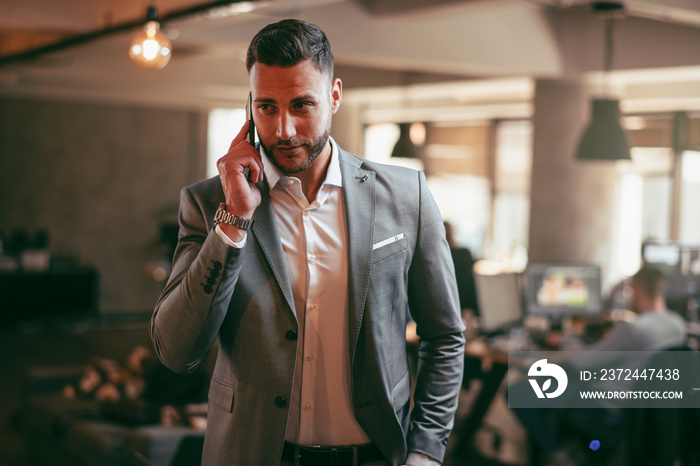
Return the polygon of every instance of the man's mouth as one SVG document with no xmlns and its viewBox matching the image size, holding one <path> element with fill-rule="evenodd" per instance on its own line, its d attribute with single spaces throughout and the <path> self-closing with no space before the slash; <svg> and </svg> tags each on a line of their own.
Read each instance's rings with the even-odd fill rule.
<svg viewBox="0 0 700 466">
<path fill-rule="evenodd" d="M 289 145 L 287 146 L 276 146 L 275 149 L 277 151 L 282 155 L 286 157 L 292 157 L 297 155 L 301 152 L 302 146 L 303 145 L 297 145 L 293 146 Z"/>
</svg>

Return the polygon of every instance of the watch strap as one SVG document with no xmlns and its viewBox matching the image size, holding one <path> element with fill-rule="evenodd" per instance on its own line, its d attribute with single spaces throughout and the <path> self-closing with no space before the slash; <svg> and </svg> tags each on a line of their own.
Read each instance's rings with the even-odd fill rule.
<svg viewBox="0 0 700 466">
<path fill-rule="evenodd" d="M 218 224 L 222 223 L 230 225 L 244 230 L 248 230 L 252 227 L 254 220 L 253 218 L 246 218 L 237 216 L 230 213 L 226 211 L 226 203 L 220 203 L 219 207 L 216 212 L 214 218 L 214 223 L 218 225 Z"/>
</svg>

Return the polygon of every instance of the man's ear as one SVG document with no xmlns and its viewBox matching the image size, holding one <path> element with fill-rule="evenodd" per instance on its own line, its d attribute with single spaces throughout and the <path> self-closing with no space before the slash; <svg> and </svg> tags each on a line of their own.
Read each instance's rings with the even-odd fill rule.
<svg viewBox="0 0 700 466">
<path fill-rule="evenodd" d="M 339 108 L 342 100 L 342 82 L 339 78 L 335 78 L 331 85 L 331 109 L 333 114 L 335 114 Z"/>
</svg>

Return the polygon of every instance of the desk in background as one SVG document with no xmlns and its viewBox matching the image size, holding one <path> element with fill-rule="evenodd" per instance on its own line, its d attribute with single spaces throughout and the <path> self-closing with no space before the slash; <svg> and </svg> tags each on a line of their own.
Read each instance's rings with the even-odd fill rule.
<svg viewBox="0 0 700 466">
<path fill-rule="evenodd" d="M 15 324 L 22 321 L 57 317 L 64 315 L 88 315 L 97 313 L 99 293 L 99 275 L 96 269 L 87 267 L 76 267 L 67 269 L 43 272 L 0 272 L 0 322 L 3 326 Z"/>
<path fill-rule="evenodd" d="M 556 348 L 546 346 L 548 332 L 538 330 L 534 331 L 520 328 L 512 330 L 510 334 L 489 338 L 481 336 L 469 341 L 465 347 L 465 359 L 478 360 L 481 367 L 479 378 L 482 384 L 468 415 L 455 425 L 453 433 L 458 441 L 451 456 L 457 465 L 463 464 L 489 466 L 508 466 L 504 463 L 481 454 L 474 443 L 477 433 L 483 426 L 484 419 L 496 396 L 509 368 L 509 351 L 544 350 L 550 351 Z M 610 322 L 599 318 L 588 318 L 586 319 L 574 319 L 566 325 L 568 331 L 576 333 L 586 341 L 600 337 L 606 328 L 610 327 Z M 532 459 L 528 458 L 527 464 L 533 464 Z M 463 385 L 464 390 L 470 388 Z M 470 379 L 466 377 L 467 384 Z M 523 366 L 527 363 L 523 360 Z M 515 362 L 511 359 L 511 364 Z"/>
</svg>

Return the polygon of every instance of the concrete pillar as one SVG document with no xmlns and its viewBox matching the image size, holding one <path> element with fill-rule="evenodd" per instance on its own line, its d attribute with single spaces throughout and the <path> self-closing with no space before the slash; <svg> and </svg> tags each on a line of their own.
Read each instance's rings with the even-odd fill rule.
<svg viewBox="0 0 700 466">
<path fill-rule="evenodd" d="M 529 257 L 531 262 L 550 261 L 563 261 L 592 263 L 602 266 L 604 284 L 606 284 L 613 254 L 616 177 L 615 162 L 605 161 L 577 161 L 575 155 L 579 139 L 588 121 L 590 110 L 589 96 L 583 83 L 575 81 L 538 80 L 536 84 L 534 121 L 533 156 L 531 183 L 531 205 L 529 239 Z"/>
</svg>

